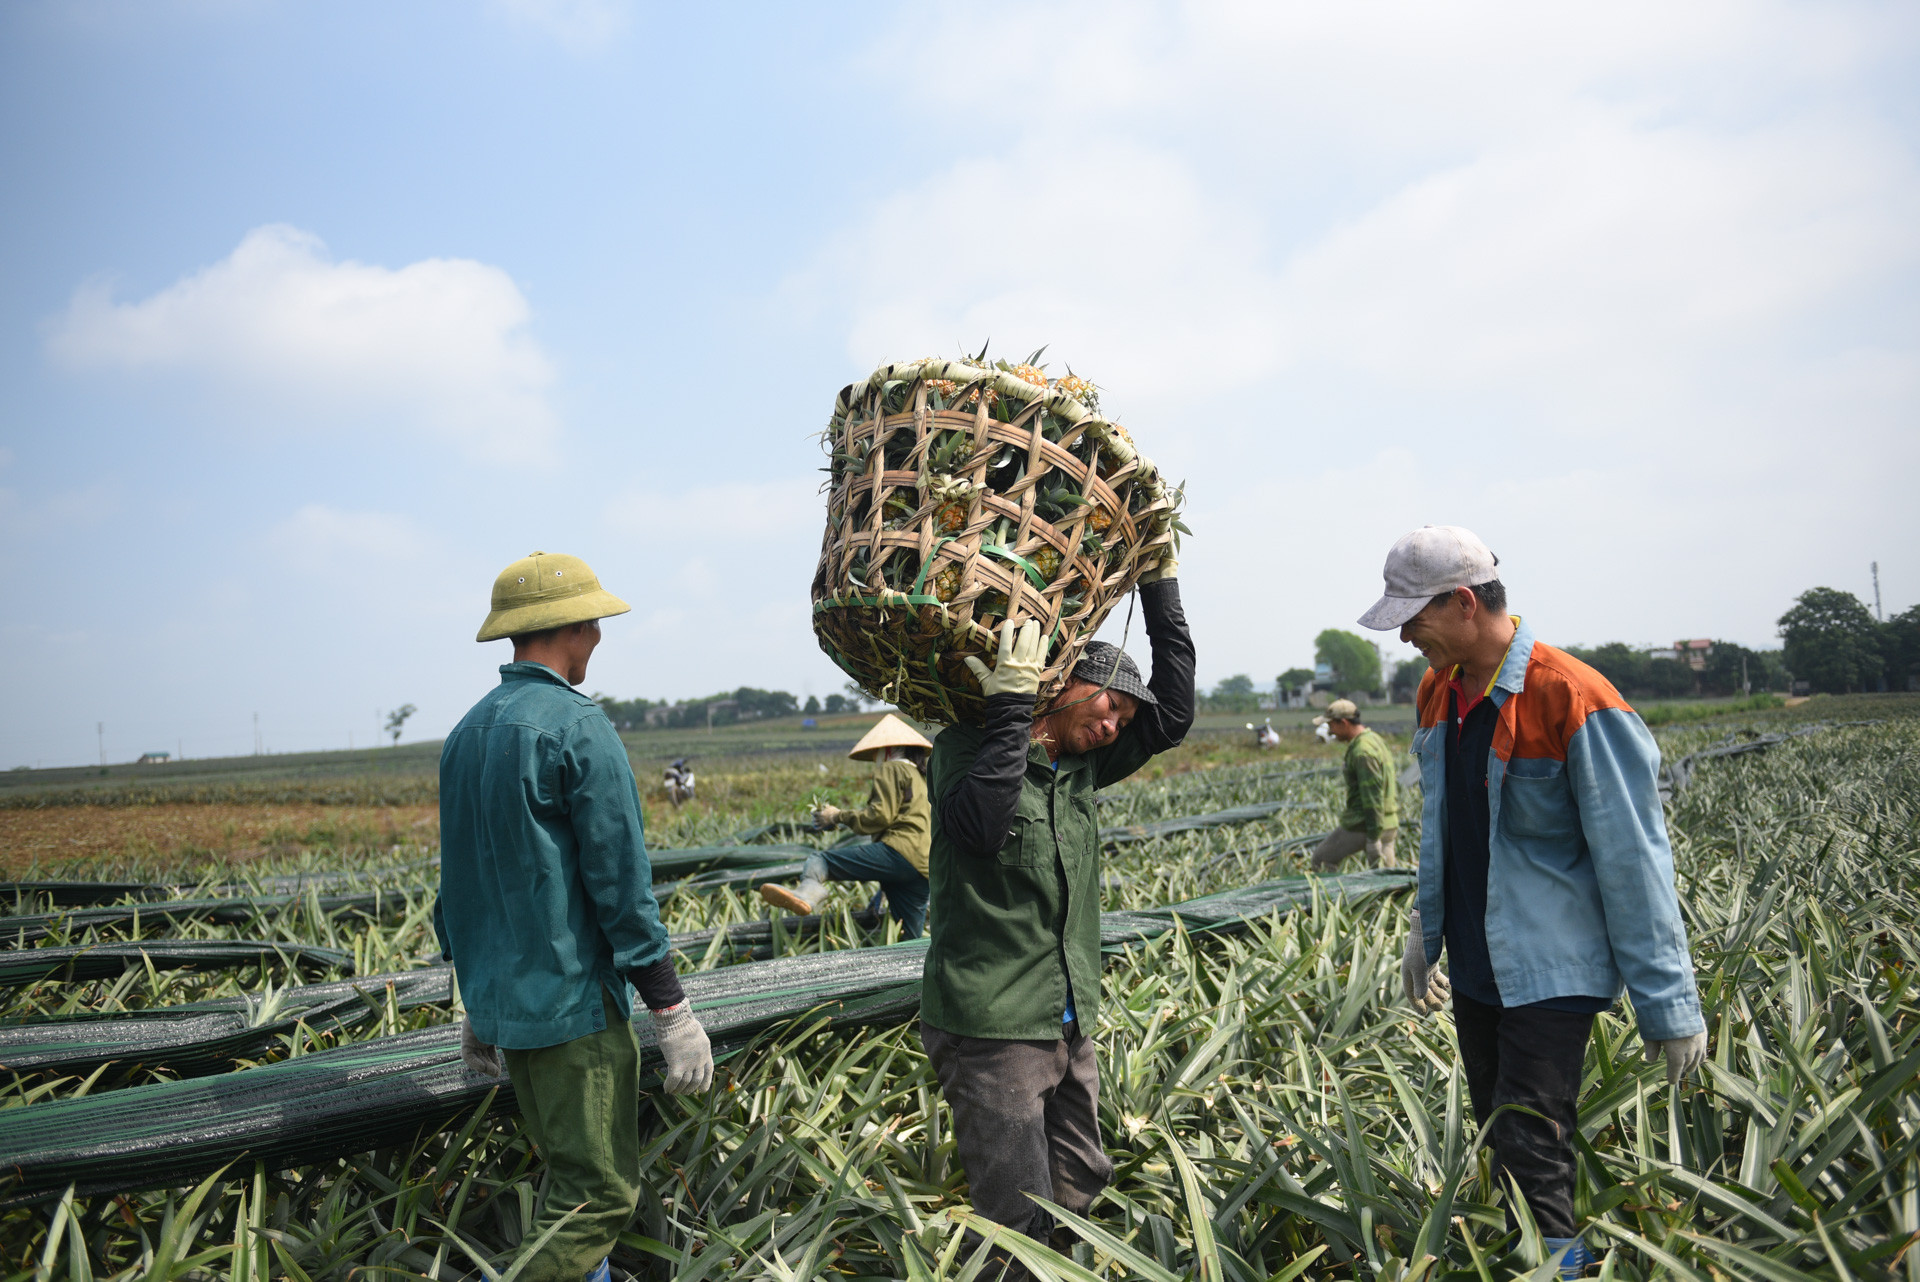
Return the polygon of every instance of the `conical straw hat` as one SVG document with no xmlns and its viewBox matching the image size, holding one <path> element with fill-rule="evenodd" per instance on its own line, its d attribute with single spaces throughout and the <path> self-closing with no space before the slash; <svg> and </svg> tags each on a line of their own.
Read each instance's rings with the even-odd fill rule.
<svg viewBox="0 0 1920 1282">
<path fill-rule="evenodd" d="M 876 760 L 881 752 L 888 748 L 903 747 L 932 748 L 931 743 L 894 714 L 886 714 L 857 744 L 848 756 L 856 760 Z"/>
</svg>

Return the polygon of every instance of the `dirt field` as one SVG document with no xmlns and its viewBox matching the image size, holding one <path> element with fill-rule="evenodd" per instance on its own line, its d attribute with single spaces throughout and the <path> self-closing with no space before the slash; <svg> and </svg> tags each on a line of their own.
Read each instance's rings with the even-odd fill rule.
<svg viewBox="0 0 1920 1282">
<path fill-rule="evenodd" d="M 0 810 L 0 874 L 15 878 L 56 865 L 63 876 L 73 874 L 76 861 L 110 866 L 127 861 L 167 861 L 183 857 L 240 864 L 267 855 L 286 855 L 314 845 L 335 848 L 438 840 L 436 805 L 354 807 L 305 804 L 269 805 L 180 804 L 176 805 L 78 806 Z"/>
</svg>

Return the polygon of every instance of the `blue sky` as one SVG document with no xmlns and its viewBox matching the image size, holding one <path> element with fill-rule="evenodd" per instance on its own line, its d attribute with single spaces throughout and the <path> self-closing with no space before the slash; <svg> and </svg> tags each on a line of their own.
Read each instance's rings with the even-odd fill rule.
<svg viewBox="0 0 1920 1282">
<path fill-rule="evenodd" d="M 827 694 L 840 684 L 807 629 L 806 589 L 820 534 L 816 431 L 838 387 L 882 362 L 979 346 L 1070 361 L 1192 498 L 1184 582 L 1206 682 L 1243 670 L 1265 681 L 1370 604 L 1391 539 L 1427 521 L 1471 525 L 1499 552 L 1516 604 L 1561 643 L 1713 635 L 1762 646 L 1795 592 L 1822 583 L 1866 594 L 1875 558 L 1890 611 L 1919 600 L 1920 254 L 1920 18 L 1899 5 L 1025 5 L 653 6 L 598 0 L 392 5 L 143 0 L 0 8 L 0 536 L 14 579 L 0 637 L 16 686 L 0 728 L 0 765 L 88 761 L 101 720 L 112 760 L 163 747 L 198 755 L 249 751 L 255 711 L 272 750 L 366 744 L 378 709 L 417 703 L 417 735 L 443 732 L 486 687 L 504 654 L 470 641 L 499 566 L 536 547 L 585 555 L 635 612 L 611 624 L 587 686 L 623 696 L 680 697 L 744 683 Z"/>
</svg>

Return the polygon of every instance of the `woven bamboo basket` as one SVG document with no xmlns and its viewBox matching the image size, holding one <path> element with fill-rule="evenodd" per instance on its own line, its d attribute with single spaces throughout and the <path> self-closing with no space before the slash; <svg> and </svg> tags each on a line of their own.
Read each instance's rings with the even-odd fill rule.
<svg viewBox="0 0 1920 1282">
<path fill-rule="evenodd" d="M 822 649 L 866 692 L 925 722 L 977 724 L 985 711 L 979 684 L 963 660 L 971 654 L 993 662 L 1002 621 L 1039 619 L 1051 642 L 1037 707 L 1051 699 L 1111 609 L 1130 592 L 1140 574 L 1172 551 L 1181 496 L 1134 447 L 1126 430 L 1099 415 L 1094 387 L 1073 376 L 1050 383 L 1038 368 L 933 359 L 884 367 L 840 392 L 824 440 L 830 456 L 826 528 L 812 591 L 814 629 Z"/>
</svg>

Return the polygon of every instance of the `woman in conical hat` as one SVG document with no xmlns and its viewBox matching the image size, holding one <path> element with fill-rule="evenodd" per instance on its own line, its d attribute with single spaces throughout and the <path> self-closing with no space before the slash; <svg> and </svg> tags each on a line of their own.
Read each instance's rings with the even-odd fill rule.
<svg viewBox="0 0 1920 1282">
<path fill-rule="evenodd" d="M 829 881 L 878 882 L 905 939 L 917 938 L 923 930 L 929 891 L 927 873 L 931 834 L 931 812 L 923 770 L 932 744 L 899 718 L 889 713 L 861 739 L 848 756 L 877 763 L 866 808 L 854 812 L 823 805 L 814 812 L 815 821 L 826 827 L 844 826 L 873 839 L 868 842 L 836 847 L 809 857 L 800 883 L 794 888 L 771 884 L 760 887 L 761 898 L 778 908 L 803 915 L 814 913 L 826 896 Z"/>
</svg>

